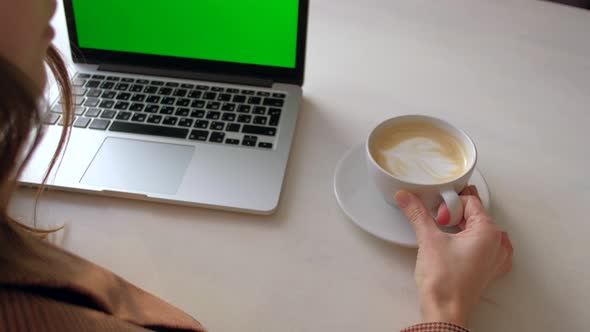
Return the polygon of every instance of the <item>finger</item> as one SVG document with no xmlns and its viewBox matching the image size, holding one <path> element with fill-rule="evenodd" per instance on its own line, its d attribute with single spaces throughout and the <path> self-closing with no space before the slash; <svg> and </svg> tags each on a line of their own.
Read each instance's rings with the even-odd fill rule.
<svg viewBox="0 0 590 332">
<path fill-rule="evenodd" d="M 439 207 L 438 211 L 437 212 L 436 222 L 440 225 L 448 225 L 450 221 L 450 212 L 447 207 L 445 203 L 443 202 Z"/>
<path fill-rule="evenodd" d="M 432 234 L 440 231 L 436 225 L 429 212 L 419 198 L 413 194 L 406 191 L 401 191 L 396 193 L 394 198 L 398 206 L 403 212 L 414 228 L 419 245 Z"/>
<path fill-rule="evenodd" d="M 466 187 L 460 192 L 460 195 L 473 195 L 473 191 L 472 188 L 475 187 L 471 185 Z"/>
<path fill-rule="evenodd" d="M 480 221 L 489 222 L 494 222 L 487 213 L 480 200 L 475 196 L 461 196 L 462 203 L 464 204 L 464 218 L 466 221 L 466 227 L 470 227 L 474 222 Z"/>
</svg>

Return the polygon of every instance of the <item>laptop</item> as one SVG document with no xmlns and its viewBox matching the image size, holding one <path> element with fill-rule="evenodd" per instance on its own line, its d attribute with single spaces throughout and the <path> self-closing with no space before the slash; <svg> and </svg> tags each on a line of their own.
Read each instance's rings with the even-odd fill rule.
<svg viewBox="0 0 590 332">
<path fill-rule="evenodd" d="M 47 188 L 259 214 L 272 214 L 277 208 L 301 102 L 305 55 L 308 0 L 142 1 L 105 1 L 65 0 L 64 4 L 74 68 L 72 79 L 75 97 L 75 117 L 70 141 L 59 165 L 49 178 Z M 22 185 L 35 187 L 40 185 L 56 148 L 63 124 L 58 87 L 52 86 L 48 94 L 52 104 L 46 118 L 47 128 L 45 136 L 19 180 Z"/>
</svg>

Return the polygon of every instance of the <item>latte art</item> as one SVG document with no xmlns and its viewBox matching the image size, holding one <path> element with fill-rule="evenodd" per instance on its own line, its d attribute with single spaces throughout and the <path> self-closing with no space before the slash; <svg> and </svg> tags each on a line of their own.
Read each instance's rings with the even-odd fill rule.
<svg viewBox="0 0 590 332">
<path fill-rule="evenodd" d="M 395 177 L 410 182 L 424 184 L 436 184 L 453 180 L 464 174 L 467 168 L 468 159 L 465 146 L 459 138 L 446 130 L 424 121 L 413 120 L 403 122 L 381 130 L 374 138 L 371 148 L 371 154 L 380 166 Z"/>
</svg>

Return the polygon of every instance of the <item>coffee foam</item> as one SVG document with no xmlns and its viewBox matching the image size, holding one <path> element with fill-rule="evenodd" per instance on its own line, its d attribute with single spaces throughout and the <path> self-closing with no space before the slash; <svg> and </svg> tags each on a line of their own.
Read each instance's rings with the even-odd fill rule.
<svg viewBox="0 0 590 332">
<path fill-rule="evenodd" d="M 371 149 L 371 153 L 378 164 L 388 172 L 398 178 L 409 182 L 425 184 L 432 184 L 441 183 L 453 180 L 464 174 L 466 170 L 468 160 L 465 146 L 460 139 L 448 131 L 423 120 L 407 120 L 381 130 L 374 138 Z"/>
</svg>

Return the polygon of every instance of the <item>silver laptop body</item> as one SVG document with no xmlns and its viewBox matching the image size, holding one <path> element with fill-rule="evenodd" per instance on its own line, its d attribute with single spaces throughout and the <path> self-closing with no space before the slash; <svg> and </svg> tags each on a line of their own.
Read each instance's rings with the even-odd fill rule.
<svg viewBox="0 0 590 332">
<path fill-rule="evenodd" d="M 72 0 L 64 1 L 76 74 L 72 78 L 77 96 L 77 115 L 66 150 L 47 182 L 47 187 L 53 189 L 260 214 L 272 214 L 277 208 L 301 102 L 307 18 L 307 0 L 299 2 L 297 57 L 296 68 L 287 70 L 235 64 L 189 59 L 172 59 L 168 57 L 153 57 L 143 60 L 143 55 L 125 54 L 118 57 L 118 52 L 87 50 L 78 45 Z M 55 150 L 62 131 L 59 94 L 56 86 L 51 86 L 48 99 L 52 104 L 45 136 L 19 180 L 22 185 L 36 187 L 41 183 Z M 161 99 L 150 104 L 144 99 L 155 95 Z M 109 59 L 108 63 L 93 63 L 95 59 Z M 152 94 L 144 93 L 148 88 L 158 91 Z M 110 91 L 110 98 L 102 98 L 102 94 Z M 163 98 L 169 98 L 166 104 L 160 104 Z M 165 65 L 159 66 L 160 58 L 164 59 Z M 251 78 L 243 72 L 256 73 Z M 271 75 L 278 72 L 276 81 Z M 139 57 L 141 65 L 134 63 Z"/>
</svg>

